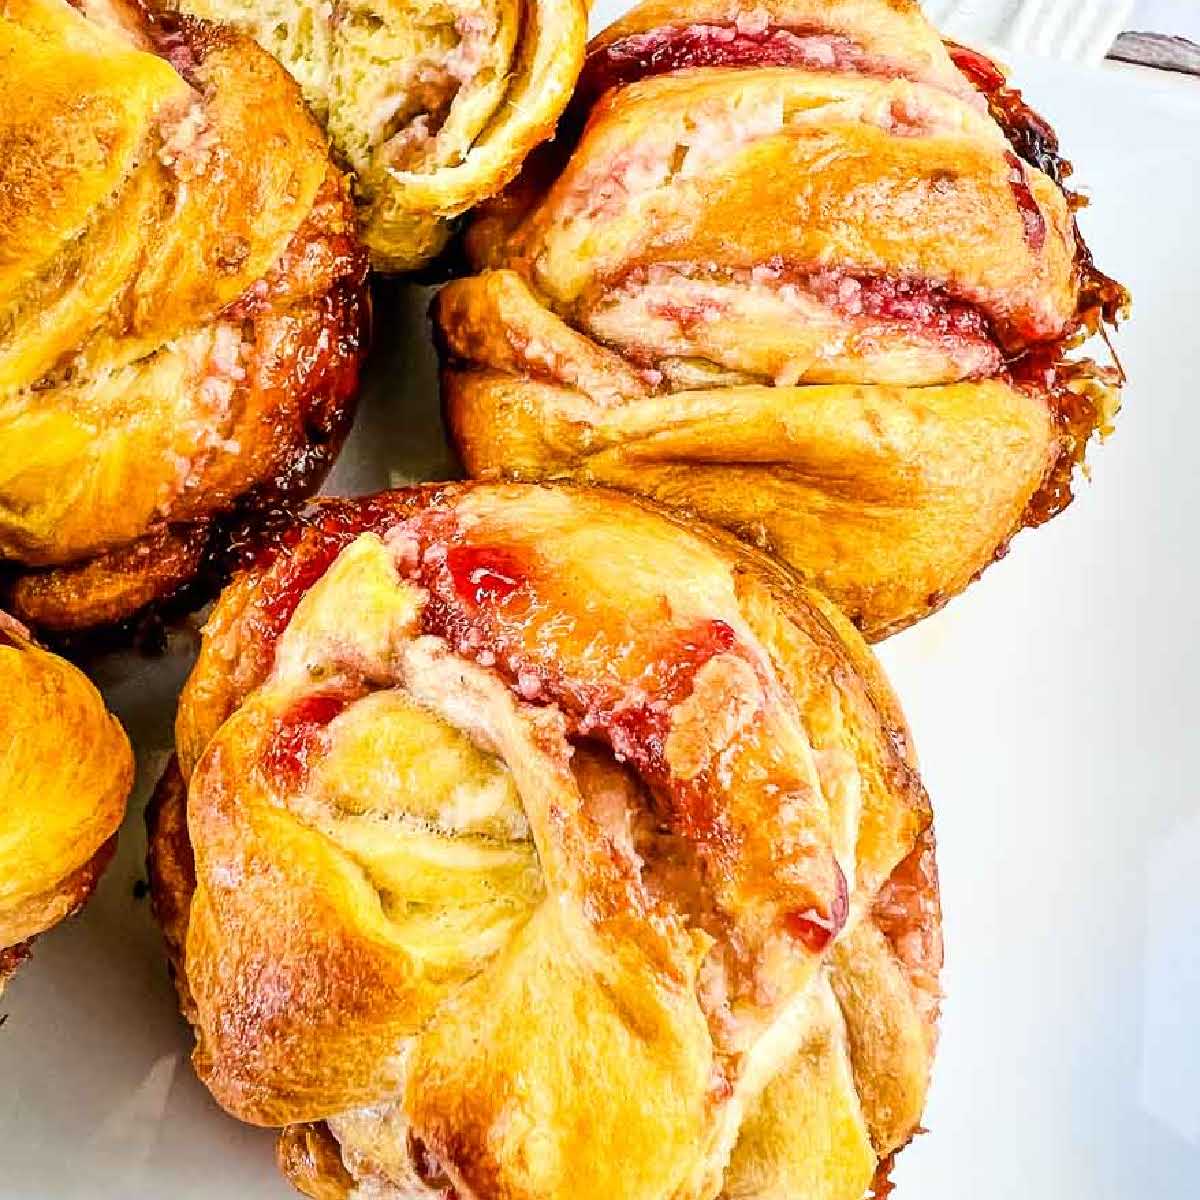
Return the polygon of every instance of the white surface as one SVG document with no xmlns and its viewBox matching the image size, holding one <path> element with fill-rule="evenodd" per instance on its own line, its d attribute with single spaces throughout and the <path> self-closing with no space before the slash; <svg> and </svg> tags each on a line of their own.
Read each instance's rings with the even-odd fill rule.
<svg viewBox="0 0 1200 1200">
<path fill-rule="evenodd" d="M 1029 54 L 1081 63 L 1098 63 L 1103 59 L 1119 33 L 1127 27 L 1134 0 L 924 0 L 922 7 L 933 22 L 948 36 L 964 41 L 990 45 L 1006 55 Z"/>
<path fill-rule="evenodd" d="M 1195 0 L 1135 0 L 1126 29 L 1185 37 L 1200 42 L 1200 4 Z"/>
<path fill-rule="evenodd" d="M 1097 201 L 1084 220 L 1102 266 L 1133 286 L 1137 316 L 1119 342 L 1131 379 L 1116 438 L 1094 457 L 1095 482 L 1048 528 L 1019 536 L 1009 557 L 947 610 L 882 650 L 911 720 L 938 815 L 948 954 L 943 1042 L 924 1136 L 899 1159 L 897 1200 L 1193 1200 L 1200 1192 L 1200 808 L 1193 764 L 1200 680 L 1195 614 L 1200 410 L 1193 364 L 1200 253 L 1195 227 L 1200 173 L 1200 93 L 1153 77 L 1015 62 L 1030 99 L 1050 115 Z M 144 1200 L 291 1196 L 274 1171 L 271 1136 L 224 1117 L 195 1080 L 146 901 L 133 898 L 144 851 L 140 808 L 164 755 L 188 638 L 179 635 L 167 661 L 105 665 L 109 699 L 137 734 L 142 773 L 116 861 L 84 916 L 44 938 L 0 1005 L 10 1018 L 0 1031 L 0 1196 Z M 433 363 L 422 325 L 426 294 L 401 288 L 408 310 L 384 312 L 372 385 L 335 483 L 346 490 L 447 473 L 450 460 L 439 439 Z"/>
</svg>

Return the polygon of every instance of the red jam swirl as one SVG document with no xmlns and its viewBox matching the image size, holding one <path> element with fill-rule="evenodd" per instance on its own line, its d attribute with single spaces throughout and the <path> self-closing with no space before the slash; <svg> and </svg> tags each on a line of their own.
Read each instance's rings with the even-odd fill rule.
<svg viewBox="0 0 1200 1200">
<path fill-rule="evenodd" d="M 343 548 L 352 540 L 352 533 L 343 537 L 327 536 L 309 552 L 290 556 L 284 560 L 280 569 L 264 586 L 265 597 L 258 610 L 258 623 L 261 634 L 272 644 L 281 636 L 291 619 L 302 598 L 323 575 Z"/>
<path fill-rule="evenodd" d="M 279 718 L 262 760 L 263 769 L 271 783 L 281 790 L 294 793 L 302 789 L 307 782 L 313 759 L 327 748 L 326 727 L 348 706 L 348 697 L 338 695 L 316 695 L 301 698 Z"/>
<path fill-rule="evenodd" d="M 404 516 L 385 495 L 354 500 L 318 502 L 312 509 L 298 513 L 283 508 L 276 514 L 277 520 L 265 520 L 237 550 L 240 567 L 263 570 L 262 596 L 254 612 L 255 633 L 271 651 L 306 593 L 318 582 L 344 548 L 363 532 L 382 532 Z"/>
<path fill-rule="evenodd" d="M 849 895 L 845 877 L 839 866 L 835 865 L 837 891 L 830 913 L 824 914 L 813 908 L 788 914 L 784 923 L 787 932 L 813 954 L 823 953 L 845 925 L 849 910 Z"/>
<path fill-rule="evenodd" d="M 1045 218 L 1039 207 L 1030 187 L 1021 161 L 1013 152 L 1006 152 L 1005 159 L 1010 169 L 1008 181 L 1022 219 L 1026 241 L 1035 253 L 1041 252 L 1045 244 L 1047 229 Z"/>
<path fill-rule="evenodd" d="M 735 632 L 725 621 L 714 619 L 698 625 L 665 650 L 651 669 L 652 679 L 644 690 L 653 698 L 632 703 L 626 702 L 592 707 L 582 715 L 579 732 L 587 736 L 599 735 L 606 739 L 619 759 L 630 762 L 648 782 L 665 786 L 671 776 L 664 752 L 671 722 L 670 709 L 691 694 L 697 672 L 713 658 L 733 650 L 737 641 Z M 698 826 L 684 832 L 699 833 L 712 823 L 705 821 L 683 823 Z"/>
<path fill-rule="evenodd" d="M 977 306 L 956 298 L 945 288 L 929 280 L 888 275 L 870 275 L 830 270 L 810 276 L 809 285 L 818 297 L 852 315 L 858 315 L 911 324 L 930 334 L 991 342 L 992 334 L 988 319 Z"/>
<path fill-rule="evenodd" d="M 691 694 L 699 670 L 717 656 L 737 651 L 737 634 L 726 622 L 714 618 L 677 637 L 669 639 L 643 677 L 642 685 L 617 696 L 593 696 L 581 712 L 578 704 L 570 711 L 577 735 L 605 743 L 619 762 L 630 764 L 659 804 L 662 816 L 674 832 L 705 850 L 718 861 L 728 861 L 736 852 L 736 838 L 720 808 L 722 790 L 707 769 L 685 782 L 674 777 L 665 750 L 672 725 L 672 709 Z"/>
<path fill-rule="evenodd" d="M 507 549 L 491 546 L 455 546 L 448 549 L 446 561 L 457 595 L 472 607 L 502 603 L 525 585 L 525 567 L 516 554 Z"/>
<path fill-rule="evenodd" d="M 620 651 L 615 652 L 608 671 L 580 678 L 537 628 L 547 618 L 526 564 L 505 551 L 501 558 L 495 547 L 454 547 L 441 559 L 424 556 L 416 580 L 431 593 L 424 612 L 424 632 L 449 640 L 459 653 L 476 657 L 501 674 L 523 701 L 557 705 L 566 716 L 572 735 L 605 743 L 618 760 L 629 764 L 664 806 L 678 833 L 714 845 L 726 837 L 711 788 L 702 777 L 682 787 L 672 776 L 665 751 L 673 707 L 690 694 L 697 671 L 715 656 L 736 649 L 737 635 L 727 622 L 711 619 L 683 632 L 652 636 L 650 656 L 618 664 Z M 519 592 L 525 602 L 518 612 L 507 602 Z"/>
<path fill-rule="evenodd" d="M 693 25 L 665 26 L 643 33 L 632 34 L 600 48 L 589 56 L 580 84 L 591 101 L 610 88 L 678 70 L 699 67 L 770 67 L 793 66 L 813 70 L 863 70 L 872 64 L 859 44 L 847 36 L 814 26 L 748 28 L 725 20 Z"/>
<path fill-rule="evenodd" d="M 924 278 L 858 272 L 833 267 L 820 269 L 775 255 L 751 268 L 699 270 L 691 263 L 658 262 L 651 268 L 637 263 L 611 281 L 610 293 L 647 291 L 651 312 L 674 323 L 684 335 L 724 315 L 729 305 L 718 297 L 687 304 L 653 297 L 655 273 L 667 275 L 675 271 L 682 280 L 696 279 L 721 285 L 729 283 L 750 284 L 777 290 L 782 296 L 797 288 L 840 316 L 866 323 L 893 323 L 946 346 L 974 346 L 984 365 L 997 372 L 1003 364 L 997 334 L 989 318 L 978 305 L 954 296 L 946 287 Z"/>
<path fill-rule="evenodd" d="M 702 849 L 712 871 L 735 869 L 739 838 L 724 812 L 725 783 L 706 768 L 685 782 L 675 777 L 665 755 L 674 707 L 691 695 L 699 670 L 718 655 L 743 653 L 735 628 L 721 619 L 700 620 L 690 627 L 668 628 L 629 630 L 618 627 L 609 646 L 582 637 L 575 619 L 541 595 L 536 558 L 532 548 L 469 544 L 453 513 L 439 506 L 441 497 L 454 495 L 451 487 L 434 499 L 416 492 L 319 504 L 300 526 L 278 532 L 253 621 L 256 633 L 270 649 L 306 591 L 318 580 L 344 547 L 362 532 L 408 532 L 414 545 L 399 569 L 428 593 L 421 629 L 497 673 L 518 696 L 530 703 L 555 705 L 563 712 L 570 737 L 598 741 L 640 776 L 667 826 Z M 350 702 L 343 696 L 309 697 L 281 719 L 263 765 L 278 787 L 297 791 L 306 783 L 313 760 L 327 748 L 326 726 Z M 836 897 L 831 906 L 815 892 L 790 925 L 796 937 L 809 948 L 825 946 L 844 922 L 844 898 Z"/>
</svg>

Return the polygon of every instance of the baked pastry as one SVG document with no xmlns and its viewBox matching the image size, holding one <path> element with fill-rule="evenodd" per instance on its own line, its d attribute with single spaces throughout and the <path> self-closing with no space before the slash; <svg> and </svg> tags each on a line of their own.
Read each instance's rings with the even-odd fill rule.
<svg viewBox="0 0 1200 1200">
<path fill-rule="evenodd" d="M 352 170 L 362 230 L 376 270 L 405 271 L 423 266 L 443 249 L 460 214 L 501 190 L 518 171 L 527 152 L 552 134 L 581 67 L 587 36 L 586 0 L 469 0 L 401 5 L 379 0 L 328 3 L 323 0 L 161 0 L 166 4 L 199 17 L 234 23 L 276 56 L 300 83 L 308 103 L 327 129 L 339 159 Z"/>
<path fill-rule="evenodd" d="M 689 0 L 687 4 L 644 3 L 593 42 L 563 137 L 473 226 L 467 243 L 481 274 L 446 286 L 435 306 L 445 352 L 444 394 L 449 423 L 469 474 L 482 478 L 562 478 L 613 485 L 710 518 L 783 557 L 842 606 L 870 639 L 878 639 L 936 609 L 1003 551 L 1013 533 L 1060 510 L 1088 438 L 1112 419 L 1119 370 L 1068 358 L 1071 347 L 1119 316 L 1126 293 L 1095 269 L 1077 228 L 1054 135 L 987 58 L 942 41 L 909 0 Z"/>
<path fill-rule="evenodd" d="M 24 621 L 48 631 L 115 623 L 175 592 L 201 569 L 222 515 L 315 487 L 340 444 L 352 411 L 367 311 L 365 254 L 355 239 L 351 199 L 292 80 L 249 39 L 188 20 L 150 21 L 138 9 L 105 2 L 81 13 L 61 0 L 8 0 L 0 14 L 0 335 L 0 566 L 7 567 L 9 607 Z"/>
<path fill-rule="evenodd" d="M 40 648 L 21 624 L 0 611 L 0 813 L 0 991 L 29 952 L 34 938 L 79 909 L 86 901 L 112 855 L 133 777 L 133 757 L 123 730 L 86 677 L 70 663 Z"/>
<path fill-rule="evenodd" d="M 218 1101 L 241 1120 L 283 1128 L 278 1161 L 306 1195 L 562 1200 L 809 1196 L 859 1200 L 885 1158 L 907 1142 L 919 1124 L 935 1039 L 942 943 L 931 819 L 900 710 L 870 651 L 836 608 L 770 559 L 725 534 L 604 489 L 469 484 L 419 487 L 352 501 L 317 501 L 300 523 L 283 529 L 216 605 L 177 716 L 178 769 L 163 782 L 151 818 L 151 887 L 196 1040 L 195 1067 Z"/>
</svg>

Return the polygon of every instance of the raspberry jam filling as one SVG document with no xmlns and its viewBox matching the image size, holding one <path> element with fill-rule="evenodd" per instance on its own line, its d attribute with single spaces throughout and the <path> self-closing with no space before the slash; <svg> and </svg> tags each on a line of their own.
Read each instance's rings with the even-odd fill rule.
<svg viewBox="0 0 1200 1200">
<path fill-rule="evenodd" d="M 293 793 L 302 789 L 307 782 L 313 758 L 324 750 L 327 744 L 326 728 L 348 705 L 349 697 L 338 695 L 314 695 L 301 698 L 279 718 L 263 756 L 262 766 L 271 783 L 281 790 Z"/>
<path fill-rule="evenodd" d="M 513 552 L 500 547 L 453 546 L 447 551 L 446 562 L 457 594 L 474 609 L 484 604 L 504 602 L 525 584 L 524 566 Z"/>
<path fill-rule="evenodd" d="M 1040 170 L 1062 188 L 1072 209 L 1084 208 L 1086 199 L 1064 187 L 1073 172 L 1072 164 L 1061 156 L 1057 135 L 1048 123 L 1026 103 L 1020 90 L 1010 87 L 1002 71 L 988 57 L 948 40 L 945 45 L 959 71 L 986 99 L 991 115 L 1004 132 L 1019 159 Z M 1093 331 L 1101 321 L 1114 326 L 1128 304 L 1129 297 L 1124 287 L 1095 267 L 1090 250 L 1081 235 L 1076 222 L 1074 229 L 1077 271 L 1080 279 L 1079 322 Z M 1033 230 L 1023 199 L 1018 195 L 1028 236 Z"/>
<path fill-rule="evenodd" d="M 1040 252 L 1045 244 L 1047 229 L 1045 218 L 1040 209 L 1029 185 L 1024 166 L 1019 158 L 1011 152 L 1006 152 L 1005 159 L 1010 169 L 1008 181 L 1022 219 L 1026 241 L 1035 253 Z"/>
<path fill-rule="evenodd" d="M 717 22 L 689 25 L 663 26 L 647 32 L 629 35 L 591 53 L 580 81 L 580 90 L 589 103 L 611 88 L 681 69 L 697 67 L 796 67 L 817 71 L 854 71 L 892 78 L 902 73 L 868 53 L 850 37 L 814 25 L 785 27 L 743 20 L 739 22 Z"/>
<path fill-rule="evenodd" d="M 713 618 L 684 629 L 644 630 L 633 641 L 617 634 L 608 645 L 574 643 L 559 631 L 573 626 L 572 614 L 546 602 L 554 583 L 529 564 L 514 563 L 507 548 L 473 547 L 456 565 L 447 554 L 424 552 L 415 580 L 430 593 L 424 620 L 425 632 L 446 639 L 458 652 L 496 670 L 526 702 L 555 705 L 565 716 L 569 738 L 604 745 L 618 763 L 629 765 L 645 786 L 657 816 L 671 831 L 693 844 L 711 873 L 735 872 L 741 835 L 731 824 L 727 811 L 729 782 L 716 766 L 706 766 L 689 779 L 678 778 L 666 754 L 677 705 L 690 697 L 701 669 L 721 655 L 750 656 L 729 623 Z M 784 928 L 807 950 L 818 954 L 843 927 L 847 911 L 838 891 L 828 903 L 820 887 L 807 888 L 809 902 Z M 778 796 L 803 787 L 786 764 L 769 767 L 749 785 Z M 572 660 L 575 652 L 601 658 L 608 666 L 603 673 L 583 673 Z M 502 560 L 505 583 L 498 594 L 479 594 L 480 584 L 493 578 Z M 520 590 L 520 606 L 509 603 Z"/>
<path fill-rule="evenodd" d="M 832 910 L 829 914 L 823 914 L 814 908 L 789 914 L 785 921 L 785 926 L 790 934 L 804 945 L 811 953 L 818 954 L 823 952 L 842 929 L 849 914 L 849 895 L 844 873 L 838 868 L 836 876 L 838 891 Z"/>
<path fill-rule="evenodd" d="M 247 543 L 233 547 L 238 567 L 267 570 L 260 600 L 251 617 L 254 633 L 271 655 L 304 595 L 318 582 L 344 548 L 363 532 L 379 532 L 402 518 L 403 513 L 382 499 L 368 498 L 360 500 L 326 502 L 298 514 L 282 508 L 247 534 Z"/>
<path fill-rule="evenodd" d="M 970 303 L 955 298 L 944 288 L 928 280 L 886 275 L 857 275 L 851 272 L 830 270 L 808 275 L 806 282 L 815 295 L 837 310 L 851 316 L 861 315 L 908 324 L 925 333 L 991 341 L 990 324 L 980 309 Z"/>
<path fill-rule="evenodd" d="M 280 570 L 268 583 L 263 600 L 256 613 L 259 633 L 272 647 L 286 628 L 305 593 L 318 582 L 340 552 L 353 539 L 354 533 L 322 529 L 320 543 L 308 553 L 287 558 Z"/>
<path fill-rule="evenodd" d="M 978 306 L 958 298 L 931 280 L 888 275 L 861 274 L 839 269 L 815 270 L 774 257 L 754 267 L 706 270 L 691 263 L 660 263 L 632 267 L 603 291 L 604 300 L 622 300 L 646 294 L 645 308 L 655 316 L 672 321 L 685 337 L 705 325 L 735 316 L 740 295 L 767 297 L 784 305 L 798 320 L 812 314 L 814 303 L 861 328 L 872 326 L 900 326 L 900 331 L 949 347 L 970 348 L 976 361 L 972 376 L 1000 371 L 1003 361 L 991 322 Z"/>
<path fill-rule="evenodd" d="M 700 624 L 685 634 L 672 638 L 649 668 L 651 683 L 644 689 L 654 697 L 650 700 L 624 698 L 616 704 L 592 701 L 579 720 L 579 733 L 584 736 L 599 735 L 608 741 L 618 761 L 630 761 L 644 779 L 665 785 L 671 776 L 665 755 L 665 744 L 670 728 L 670 708 L 691 693 L 697 672 L 716 656 L 734 651 L 737 643 L 736 633 L 726 622 L 714 619 Z"/>
<path fill-rule="evenodd" d="M 697 672 L 716 656 L 737 651 L 737 635 L 725 621 L 713 619 L 686 631 L 645 632 L 645 646 L 613 645 L 610 672 L 595 678 L 582 678 L 572 672 L 554 646 L 541 638 L 541 628 L 552 629 L 559 620 L 542 600 L 536 573 L 511 549 L 492 546 L 452 546 L 445 555 L 424 553 L 416 580 L 431 593 L 424 615 L 426 632 L 447 639 L 457 651 L 501 672 L 522 700 L 554 704 L 564 710 L 572 735 L 606 743 L 618 761 L 630 764 L 648 785 L 664 792 L 678 790 L 664 752 L 674 706 L 690 694 Z M 716 818 L 693 820 L 684 816 L 693 834 L 714 836 Z M 524 602 L 517 611 L 508 602 L 520 590 Z"/>
</svg>

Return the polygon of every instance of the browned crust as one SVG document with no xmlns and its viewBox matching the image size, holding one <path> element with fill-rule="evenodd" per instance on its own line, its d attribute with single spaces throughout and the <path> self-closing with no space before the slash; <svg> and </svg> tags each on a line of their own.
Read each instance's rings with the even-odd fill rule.
<svg viewBox="0 0 1200 1200">
<path fill-rule="evenodd" d="M 209 534 L 206 524 L 156 530 L 135 542 L 83 562 L 32 571 L 18 575 L 12 583 L 7 602 L 20 619 L 46 632 L 60 632 L 77 628 L 114 623 L 174 593 L 200 570 Z"/>
<path fill-rule="evenodd" d="M 195 1011 L 184 967 L 189 912 L 196 883 L 194 856 L 187 825 L 187 791 L 176 756 L 172 755 L 145 810 L 147 837 L 147 866 L 152 912 L 162 931 L 170 974 L 178 992 L 182 1011 L 190 1021 Z"/>
<path fill-rule="evenodd" d="M 305 413 L 304 423 L 290 429 L 281 423 L 270 436 L 276 463 L 269 478 L 230 502 L 228 513 L 204 516 L 192 523 L 158 527 L 136 541 L 81 562 L 14 573 L 8 585 L 6 603 L 19 618 L 50 635 L 69 635 L 104 629 L 120 635 L 123 623 L 131 630 L 155 612 L 194 609 L 211 599 L 226 582 L 228 547 L 261 520 L 268 519 L 277 506 L 316 492 L 334 463 L 352 423 L 359 368 L 370 322 L 367 292 L 341 287 L 323 302 L 333 315 L 332 323 L 321 325 L 316 340 L 359 348 L 336 356 L 317 376 L 315 388 L 283 386 Z M 313 359 L 305 353 L 296 359 L 311 368 Z"/>
<path fill-rule="evenodd" d="M 886 1156 L 880 1161 L 870 1187 L 869 1200 L 886 1200 L 895 1190 L 895 1185 L 891 1180 L 891 1174 L 895 1165 L 896 1154 L 894 1153 Z"/>
<path fill-rule="evenodd" d="M 13 976 L 19 967 L 32 956 L 32 938 L 16 945 L 0 949 L 0 993 L 2 993 L 5 985 Z"/>
</svg>

